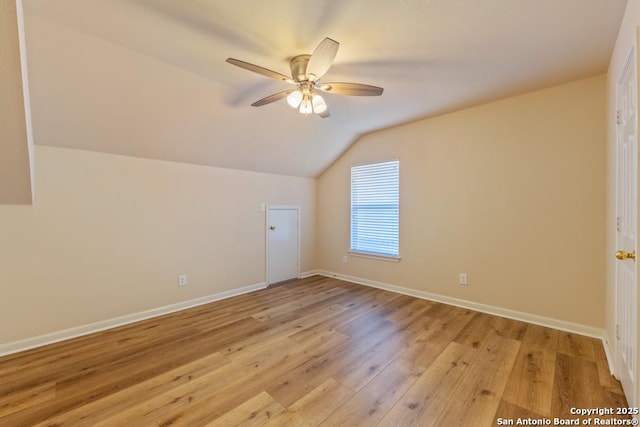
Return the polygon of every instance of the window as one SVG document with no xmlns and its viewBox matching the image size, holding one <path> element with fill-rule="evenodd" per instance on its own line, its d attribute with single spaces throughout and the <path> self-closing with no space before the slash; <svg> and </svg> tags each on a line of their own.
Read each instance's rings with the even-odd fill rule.
<svg viewBox="0 0 640 427">
<path fill-rule="evenodd" d="M 356 166 L 351 167 L 351 252 L 368 255 L 395 258 L 399 258 L 399 160 Z"/>
</svg>

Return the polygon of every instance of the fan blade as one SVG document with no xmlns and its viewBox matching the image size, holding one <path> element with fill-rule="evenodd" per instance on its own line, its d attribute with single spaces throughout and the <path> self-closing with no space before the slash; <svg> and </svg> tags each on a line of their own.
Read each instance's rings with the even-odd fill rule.
<svg viewBox="0 0 640 427">
<path fill-rule="evenodd" d="M 317 113 L 318 116 L 322 118 L 326 118 L 330 117 L 330 112 L 328 107 L 321 113 Z"/>
<path fill-rule="evenodd" d="M 332 64 L 338 51 L 339 43 L 329 38 L 325 38 L 316 48 L 312 54 L 307 65 L 306 72 L 307 75 L 312 75 L 310 80 L 315 81 L 319 80 L 328 70 Z"/>
<path fill-rule="evenodd" d="M 270 103 L 275 102 L 281 99 L 286 98 L 289 94 L 293 92 L 295 90 L 289 90 L 285 91 L 279 92 L 278 93 L 268 96 L 257 101 L 250 105 L 256 107 L 257 107 L 265 105 Z"/>
<path fill-rule="evenodd" d="M 291 78 L 277 72 L 255 65 L 247 62 L 232 58 L 227 58 L 226 62 L 237 66 L 244 69 L 269 77 L 295 84 L 295 82 Z"/>
<path fill-rule="evenodd" d="M 324 83 L 316 86 L 316 89 L 330 93 L 353 96 L 380 96 L 383 92 L 383 88 L 374 86 L 356 83 L 351 83 L 334 82 L 330 83 Z"/>
</svg>

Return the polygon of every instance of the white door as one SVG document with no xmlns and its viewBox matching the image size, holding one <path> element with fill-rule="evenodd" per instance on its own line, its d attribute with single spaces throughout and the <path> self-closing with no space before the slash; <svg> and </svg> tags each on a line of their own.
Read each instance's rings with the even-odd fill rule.
<svg viewBox="0 0 640 427">
<path fill-rule="evenodd" d="M 298 277 L 298 220 L 299 208 L 289 208 L 269 207 L 267 211 L 267 285 L 280 282 Z"/>
<path fill-rule="evenodd" d="M 618 80 L 617 91 L 617 120 L 618 124 L 617 143 L 616 228 L 616 251 L 616 322 L 616 373 L 623 386 L 628 402 L 633 406 L 635 398 L 637 340 L 637 282 L 635 252 L 636 254 L 637 218 L 637 120 L 636 68 L 635 51 L 632 51 L 625 68 Z"/>
</svg>

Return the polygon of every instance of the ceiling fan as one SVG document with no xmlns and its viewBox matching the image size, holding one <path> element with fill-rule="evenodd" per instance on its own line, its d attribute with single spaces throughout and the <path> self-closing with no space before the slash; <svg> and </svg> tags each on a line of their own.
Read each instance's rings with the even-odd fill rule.
<svg viewBox="0 0 640 427">
<path fill-rule="evenodd" d="M 323 118 L 329 117 L 330 113 L 325 100 L 315 91 L 354 96 L 378 96 L 382 94 L 383 88 L 364 84 L 337 82 L 324 83 L 320 81 L 332 64 L 338 50 L 339 43 L 329 38 L 325 38 L 315 49 L 311 55 L 307 54 L 295 56 L 290 61 L 291 77 L 247 62 L 232 58 L 225 60 L 229 63 L 253 72 L 269 77 L 284 81 L 297 86 L 297 88 L 279 92 L 256 101 L 251 106 L 258 107 L 286 98 L 289 105 L 303 114 L 309 114 L 314 113 Z"/>
</svg>

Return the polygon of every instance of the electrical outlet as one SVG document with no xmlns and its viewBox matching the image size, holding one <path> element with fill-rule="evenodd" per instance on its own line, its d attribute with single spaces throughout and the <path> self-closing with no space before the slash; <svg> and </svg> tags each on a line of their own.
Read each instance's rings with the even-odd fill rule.
<svg viewBox="0 0 640 427">
<path fill-rule="evenodd" d="M 186 286 L 187 284 L 187 275 L 185 274 L 181 274 L 183 275 L 179 275 L 179 279 L 178 286 Z"/>
<path fill-rule="evenodd" d="M 347 263 L 348 261 L 348 257 L 345 253 L 345 255 L 343 255 L 342 260 L 343 263 Z"/>
<path fill-rule="evenodd" d="M 468 277 L 466 273 L 460 273 L 459 276 L 459 284 L 462 285 L 468 285 Z"/>
</svg>

